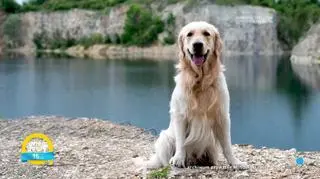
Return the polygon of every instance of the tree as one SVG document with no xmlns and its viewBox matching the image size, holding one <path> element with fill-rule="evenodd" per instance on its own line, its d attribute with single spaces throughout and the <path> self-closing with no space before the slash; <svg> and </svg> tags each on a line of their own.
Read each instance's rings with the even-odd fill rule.
<svg viewBox="0 0 320 179">
<path fill-rule="evenodd" d="M 15 13 L 19 11 L 21 7 L 18 3 L 15 2 L 15 0 L 1 0 L 0 3 L 0 9 L 8 13 Z"/>
</svg>

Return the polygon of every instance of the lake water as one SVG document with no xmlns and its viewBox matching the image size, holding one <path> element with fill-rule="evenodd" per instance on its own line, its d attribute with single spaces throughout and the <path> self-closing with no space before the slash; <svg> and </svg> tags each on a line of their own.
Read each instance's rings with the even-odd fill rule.
<svg viewBox="0 0 320 179">
<path fill-rule="evenodd" d="M 0 116 L 4 118 L 17 118 L 33 115 L 56 115 L 72 117 L 92 117 L 106 119 L 121 123 L 127 123 L 148 129 L 155 129 L 159 131 L 166 128 L 169 123 L 169 101 L 174 85 L 173 76 L 175 72 L 173 61 L 129 60 L 100 60 L 57 58 L 30 58 L 20 57 L 4 58 L 0 59 Z M 252 144 L 258 147 L 265 146 L 286 149 L 295 147 L 299 150 L 320 150 L 320 104 L 319 81 L 312 80 L 315 75 L 310 75 L 311 81 L 303 81 L 301 75 L 308 76 L 311 70 L 302 70 L 301 74 L 294 71 L 288 59 L 272 56 L 231 56 L 223 58 L 227 68 L 226 75 L 231 98 L 232 143 Z"/>
</svg>

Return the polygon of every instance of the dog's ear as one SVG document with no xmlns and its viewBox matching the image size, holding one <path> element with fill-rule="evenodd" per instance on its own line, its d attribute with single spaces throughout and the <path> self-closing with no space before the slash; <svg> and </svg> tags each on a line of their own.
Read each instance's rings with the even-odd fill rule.
<svg viewBox="0 0 320 179">
<path fill-rule="evenodd" d="M 178 36 L 178 40 L 179 54 L 180 59 L 186 58 L 185 57 L 184 47 L 183 40 L 184 40 L 183 37 L 184 39 L 183 34 L 181 31 Z"/>
<path fill-rule="evenodd" d="M 220 58 L 222 51 L 222 44 L 223 46 L 222 40 L 220 36 L 220 33 L 219 32 L 215 32 L 215 37 L 214 48 L 213 52 L 215 56 L 218 60 L 222 60 Z"/>
</svg>

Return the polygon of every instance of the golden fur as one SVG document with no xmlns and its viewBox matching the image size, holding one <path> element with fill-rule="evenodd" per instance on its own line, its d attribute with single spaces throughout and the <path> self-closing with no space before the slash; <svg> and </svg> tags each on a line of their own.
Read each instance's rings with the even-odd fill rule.
<svg viewBox="0 0 320 179">
<path fill-rule="evenodd" d="M 218 161 L 218 150 L 219 144 L 229 164 L 235 167 L 248 168 L 247 164 L 241 161 L 235 157 L 232 151 L 230 124 L 231 123 L 229 111 L 230 98 L 221 60 L 222 42 L 218 30 L 212 25 L 202 21 L 189 23 L 181 29 L 178 39 L 179 47 L 179 60 L 177 66 L 177 73 L 175 77 L 176 85 L 172 93 L 170 104 L 170 122 L 169 127 L 161 132 L 155 144 L 155 153 L 147 162 L 141 161 L 135 163 L 139 163 L 146 168 L 157 168 L 170 164 L 177 167 L 184 167 L 187 165 L 217 165 Z"/>
<path fill-rule="evenodd" d="M 184 40 L 188 31 L 181 31 L 178 38 L 179 52 L 179 61 L 177 65 L 177 69 L 178 73 L 181 73 L 182 77 L 183 86 L 190 100 L 189 107 L 188 111 L 193 112 L 198 114 L 201 113 L 206 117 L 206 112 L 211 111 L 215 117 L 211 119 L 217 119 L 219 115 L 219 99 L 217 85 L 217 79 L 220 72 L 221 61 L 220 58 L 222 50 L 222 41 L 219 32 L 211 29 L 206 29 L 212 31 L 210 37 L 214 42 L 214 46 L 211 47 L 211 52 L 207 58 L 206 62 L 201 67 L 195 66 L 191 60 L 187 58 L 187 52 L 185 52 L 184 44 Z M 194 33 L 199 36 L 202 36 L 202 33 Z M 203 29 L 197 29 L 196 31 L 200 31 Z M 214 108 L 214 111 L 210 110 Z"/>
</svg>

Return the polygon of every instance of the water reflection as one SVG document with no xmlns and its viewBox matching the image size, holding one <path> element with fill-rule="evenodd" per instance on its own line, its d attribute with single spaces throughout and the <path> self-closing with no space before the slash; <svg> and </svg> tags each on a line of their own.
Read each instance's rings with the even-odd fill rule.
<svg viewBox="0 0 320 179">
<path fill-rule="evenodd" d="M 227 56 L 223 58 L 224 63 L 227 69 L 226 74 L 229 88 L 233 89 L 242 90 L 256 90 L 269 91 L 273 89 L 275 84 L 276 78 L 276 68 L 279 61 L 279 57 L 275 56 L 256 56 L 240 55 L 238 56 Z"/>
<path fill-rule="evenodd" d="M 316 65 L 317 64 L 309 65 L 303 65 L 292 63 L 292 68 L 295 73 L 301 81 L 305 84 L 313 91 L 320 91 L 320 64 Z"/>
<path fill-rule="evenodd" d="M 108 119 L 121 123 L 128 123 L 149 129 L 161 130 L 167 127 L 169 122 L 168 105 L 174 85 L 173 77 L 175 72 L 173 61 L 129 60 L 94 60 L 40 57 L 42 58 L 15 58 L 0 59 L 0 113 L 2 117 L 13 118 L 31 115 L 60 115 L 72 117 L 84 116 Z M 308 70 L 297 68 L 286 59 L 280 59 L 276 56 L 227 56 L 223 59 L 227 68 L 226 75 L 231 97 L 232 139 L 234 143 L 249 143 L 258 146 L 264 146 L 286 148 L 294 147 L 305 150 L 320 150 L 320 144 L 313 141 L 320 135 L 319 107 L 320 101 L 320 94 L 318 88 L 319 81 L 318 70 Z"/>
<path fill-rule="evenodd" d="M 276 73 L 277 75 L 277 79 L 276 86 L 279 91 L 280 92 L 287 96 L 289 101 L 292 108 L 293 115 L 295 118 L 300 120 L 303 119 L 302 115 L 305 110 L 303 109 L 308 107 L 308 104 L 310 101 L 311 90 L 301 81 L 300 80 L 296 73 L 293 71 L 292 67 L 291 62 L 288 57 L 283 57 L 279 62 Z"/>
</svg>

